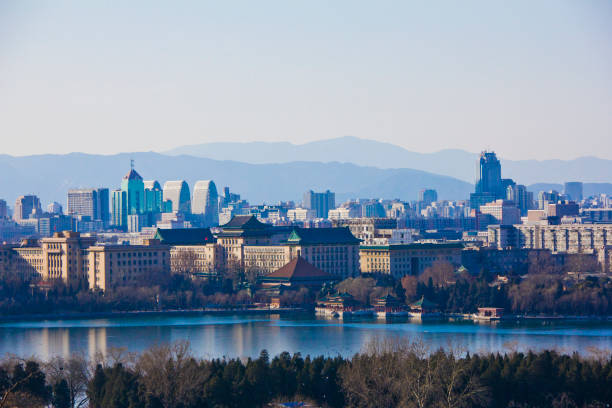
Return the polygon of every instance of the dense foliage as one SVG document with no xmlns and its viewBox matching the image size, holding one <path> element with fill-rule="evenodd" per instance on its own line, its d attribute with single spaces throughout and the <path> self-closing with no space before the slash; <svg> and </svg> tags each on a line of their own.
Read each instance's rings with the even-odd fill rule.
<svg viewBox="0 0 612 408">
<path fill-rule="evenodd" d="M 0 406 L 73 408 L 77 406 L 127 408 L 262 407 L 272 402 L 311 401 L 315 406 L 330 407 L 573 407 L 604 407 L 606 402 L 612 400 L 612 361 L 610 357 L 588 358 L 554 352 L 471 355 L 453 350 L 429 350 L 421 343 L 411 343 L 399 341 L 385 343 L 374 341 L 351 359 L 336 357 L 312 357 L 286 353 L 270 358 L 265 350 L 255 359 L 225 359 L 203 360 L 192 357 L 186 343 L 158 346 L 135 357 L 112 351 L 109 356 L 88 362 L 76 355 L 67 360 L 46 362 L 7 360 L 0 364 Z"/>
</svg>

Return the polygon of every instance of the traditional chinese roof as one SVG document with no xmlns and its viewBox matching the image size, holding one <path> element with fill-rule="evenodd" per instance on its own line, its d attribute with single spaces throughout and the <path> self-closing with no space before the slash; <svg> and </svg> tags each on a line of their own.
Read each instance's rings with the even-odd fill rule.
<svg viewBox="0 0 612 408">
<path fill-rule="evenodd" d="M 318 281 L 322 282 L 327 281 L 338 280 L 338 278 L 325 272 L 314 266 L 301 257 L 298 256 L 279 269 L 261 278 L 261 280 L 266 282 L 277 281 L 286 281 L 294 283 L 298 283 L 304 281 Z"/>
<path fill-rule="evenodd" d="M 203 245 L 214 242 L 214 238 L 209 228 L 185 228 L 183 229 L 157 229 L 155 239 L 159 239 L 162 244 L 174 246 L 185 245 Z"/>
<path fill-rule="evenodd" d="M 287 241 L 290 244 L 304 245 L 323 244 L 359 244 L 360 240 L 353 236 L 348 227 L 338 227 L 336 228 L 295 228 L 290 235 Z"/>
<path fill-rule="evenodd" d="M 376 299 L 376 303 L 381 304 L 395 304 L 399 303 L 399 300 L 395 297 L 389 294 L 386 295 Z"/>
<path fill-rule="evenodd" d="M 438 307 L 438 305 L 426 299 L 425 299 L 423 295 L 419 300 L 411 304 L 412 307 L 415 307 L 425 309 L 434 309 Z"/>
<path fill-rule="evenodd" d="M 252 229 L 265 229 L 269 228 L 269 226 L 261 222 L 253 215 L 237 215 L 232 218 L 227 224 L 221 226 L 222 229 L 239 229 L 243 230 Z"/>
</svg>

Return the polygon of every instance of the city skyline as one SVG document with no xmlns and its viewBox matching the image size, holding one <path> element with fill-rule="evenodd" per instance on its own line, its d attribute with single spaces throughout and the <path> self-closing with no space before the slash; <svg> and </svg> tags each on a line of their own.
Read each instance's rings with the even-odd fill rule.
<svg viewBox="0 0 612 408">
<path fill-rule="evenodd" d="M 272 1 L 238 6 L 216 3 L 189 3 L 177 8 L 158 3 L 125 4 L 112 8 L 93 3 L 61 2 L 47 5 L 14 1 L 0 5 L 0 111 L 4 116 L 0 131 L 7 136 L 3 151 L 10 154 L 83 152 L 108 154 L 123 151 L 163 151 L 180 145 L 217 141 L 287 141 L 299 143 L 349 135 L 394 143 L 414 152 L 430 152 L 453 147 L 476 153 L 487 146 L 510 158 L 565 159 L 595 154 L 610 159 L 612 119 L 608 113 L 612 97 L 610 25 L 612 6 L 606 2 L 515 2 L 511 4 L 476 2 L 467 5 L 448 2 L 438 7 L 419 3 L 385 2 L 374 7 L 362 2 L 292 5 Z"/>
</svg>

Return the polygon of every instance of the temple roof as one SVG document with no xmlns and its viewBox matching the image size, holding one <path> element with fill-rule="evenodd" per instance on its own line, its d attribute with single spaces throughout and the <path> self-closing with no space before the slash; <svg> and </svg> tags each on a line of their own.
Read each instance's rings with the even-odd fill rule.
<svg viewBox="0 0 612 408">
<path fill-rule="evenodd" d="M 238 215 L 233 217 L 228 223 L 221 226 L 222 229 L 263 229 L 270 228 L 268 225 L 263 223 L 258 220 L 256 216 L 252 215 Z"/>
<path fill-rule="evenodd" d="M 412 307 L 418 307 L 428 309 L 433 309 L 438 307 L 438 305 L 437 304 L 427 300 L 423 295 L 419 300 L 411 304 Z"/>
<path fill-rule="evenodd" d="M 159 239 L 162 244 L 175 246 L 180 245 L 203 245 L 214 242 L 214 238 L 209 228 L 184 228 L 182 229 L 157 229 L 155 239 Z"/>
<path fill-rule="evenodd" d="M 271 273 L 262 278 L 262 280 L 284 280 L 293 282 L 309 280 L 319 280 L 323 281 L 338 280 L 336 277 L 325 272 L 314 266 L 300 256 L 298 256 L 282 267 L 274 272 Z"/>
</svg>

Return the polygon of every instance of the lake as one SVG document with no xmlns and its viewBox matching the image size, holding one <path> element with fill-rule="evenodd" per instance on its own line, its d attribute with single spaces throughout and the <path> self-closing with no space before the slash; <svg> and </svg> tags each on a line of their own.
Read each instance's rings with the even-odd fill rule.
<svg viewBox="0 0 612 408">
<path fill-rule="evenodd" d="M 72 352 L 82 352 L 89 356 L 117 347 L 123 347 L 131 351 L 141 351 L 155 344 L 188 339 L 195 355 L 202 357 L 237 357 L 256 356 L 265 348 L 272 355 L 285 351 L 314 355 L 336 355 L 351 356 L 373 338 L 394 338 L 421 339 L 432 348 L 444 347 L 451 344 L 473 352 L 492 351 L 555 349 L 570 353 L 576 351 L 586 355 L 594 349 L 612 349 L 612 322 L 598 321 L 506 321 L 494 323 L 477 323 L 469 321 L 402 321 L 388 322 L 374 318 L 350 321 L 327 320 L 307 314 L 285 315 L 206 314 L 202 315 L 143 315 L 88 319 L 27 321 L 0 323 L 0 354 L 10 353 L 25 357 L 34 355 L 44 360 L 57 355 L 65 356 Z"/>
</svg>

